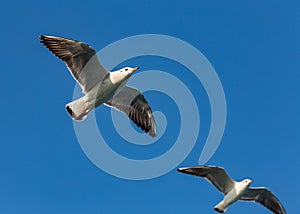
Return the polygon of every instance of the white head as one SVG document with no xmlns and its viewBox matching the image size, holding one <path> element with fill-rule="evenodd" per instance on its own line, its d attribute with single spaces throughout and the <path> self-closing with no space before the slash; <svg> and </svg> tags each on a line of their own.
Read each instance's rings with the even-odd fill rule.
<svg viewBox="0 0 300 214">
<path fill-rule="evenodd" d="M 132 68 L 130 67 L 125 67 L 121 69 L 110 73 L 111 79 L 113 83 L 121 83 L 125 81 L 126 83 L 129 78 L 135 71 L 139 69 L 139 67 Z"/>
<path fill-rule="evenodd" d="M 249 187 L 252 182 L 254 181 L 250 179 L 244 179 L 241 183 L 245 186 Z"/>
</svg>

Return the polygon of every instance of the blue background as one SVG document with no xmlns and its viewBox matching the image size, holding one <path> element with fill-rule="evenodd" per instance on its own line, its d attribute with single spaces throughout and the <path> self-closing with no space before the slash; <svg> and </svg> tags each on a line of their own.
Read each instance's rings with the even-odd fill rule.
<svg viewBox="0 0 300 214">
<path fill-rule="evenodd" d="M 110 1 L 100 2 L 25 1 L 21 3 L 16 1 L 2 2 L 0 7 L 1 39 L 1 70 L 2 80 L 0 164 L 0 213 L 187 213 L 212 213 L 214 205 L 221 201 L 222 195 L 203 179 L 178 173 L 174 170 L 163 176 L 152 180 L 140 181 L 123 180 L 107 174 L 96 167 L 89 161 L 78 144 L 71 120 L 65 111 L 65 104 L 71 100 L 75 82 L 64 65 L 38 42 L 38 37 L 42 34 L 58 35 L 86 42 L 98 50 L 113 42 L 132 35 L 149 33 L 170 35 L 181 39 L 193 45 L 205 55 L 215 68 L 224 87 L 227 105 L 227 122 L 223 140 L 217 151 L 207 164 L 224 166 L 233 178 L 240 180 L 248 176 L 254 180 L 253 186 L 266 186 L 274 192 L 284 205 L 288 213 L 298 213 L 300 187 L 299 124 L 300 114 L 299 87 L 300 75 L 299 44 L 300 30 L 299 1 L 230 1 L 169 1 L 128 1 L 124 2 Z M 204 90 L 196 79 L 180 65 L 161 58 L 149 57 L 144 59 L 137 58 L 127 62 L 129 66 L 141 66 L 141 71 L 149 69 L 163 70 L 181 78 L 195 94 L 201 111 L 201 129 L 197 143 L 192 152 L 179 167 L 196 165 L 208 133 L 210 121 L 209 103 Z M 172 100 L 168 99 L 162 103 L 166 96 L 150 91 L 146 96 L 154 111 L 163 111 L 168 117 L 167 135 L 147 149 L 124 142 L 114 133 L 107 135 L 113 149 L 125 156 L 138 159 L 149 158 L 162 154 L 171 147 L 177 134 L 179 112 Z M 228 209 L 228 213 L 271 213 L 258 204 L 238 202 Z M 98 122 L 107 127 L 111 127 L 110 109 L 103 106 L 96 110 Z"/>
</svg>

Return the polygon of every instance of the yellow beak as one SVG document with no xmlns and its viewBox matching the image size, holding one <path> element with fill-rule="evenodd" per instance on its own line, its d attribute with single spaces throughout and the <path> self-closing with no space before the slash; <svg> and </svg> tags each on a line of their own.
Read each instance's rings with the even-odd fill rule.
<svg viewBox="0 0 300 214">
<path fill-rule="evenodd" d="M 132 69 L 132 73 L 139 69 L 139 67 L 136 67 Z"/>
</svg>

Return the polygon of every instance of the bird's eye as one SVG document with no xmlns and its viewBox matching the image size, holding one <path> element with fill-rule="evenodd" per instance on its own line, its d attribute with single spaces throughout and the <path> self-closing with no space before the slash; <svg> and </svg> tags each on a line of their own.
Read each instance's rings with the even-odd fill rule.
<svg viewBox="0 0 300 214">
<path fill-rule="evenodd" d="M 128 71 L 127 67 L 125 70 L 126 71 Z"/>
</svg>

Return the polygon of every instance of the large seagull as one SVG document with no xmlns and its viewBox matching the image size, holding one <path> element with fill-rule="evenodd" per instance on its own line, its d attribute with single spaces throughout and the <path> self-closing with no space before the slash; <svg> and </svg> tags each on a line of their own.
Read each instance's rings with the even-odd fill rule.
<svg viewBox="0 0 300 214">
<path fill-rule="evenodd" d="M 249 187 L 253 181 L 249 179 L 245 179 L 241 182 L 237 182 L 228 176 L 224 169 L 219 167 L 213 166 L 197 166 L 195 167 L 191 167 L 181 168 L 177 169 L 177 171 L 188 174 L 194 175 L 205 178 L 209 181 L 220 191 L 225 195 L 223 200 L 218 204 L 214 208 L 214 210 L 220 213 L 224 213 L 229 206 L 238 200 L 253 201 L 258 202 L 275 213 L 276 214 L 287 214 L 283 206 L 272 192 L 264 187 L 254 188 Z"/>
<path fill-rule="evenodd" d="M 74 120 L 84 120 L 90 111 L 102 104 L 109 106 L 125 113 L 135 124 L 152 137 L 156 137 L 156 124 L 150 107 L 147 101 L 140 91 L 134 88 L 125 85 L 131 76 L 138 68 L 126 67 L 116 71 L 110 72 L 102 66 L 97 57 L 95 50 L 90 46 L 82 42 L 60 37 L 42 35 L 40 38 L 40 42 L 52 52 L 56 56 L 65 62 L 72 75 L 82 89 L 84 96 L 66 105 L 66 110 Z"/>
</svg>

